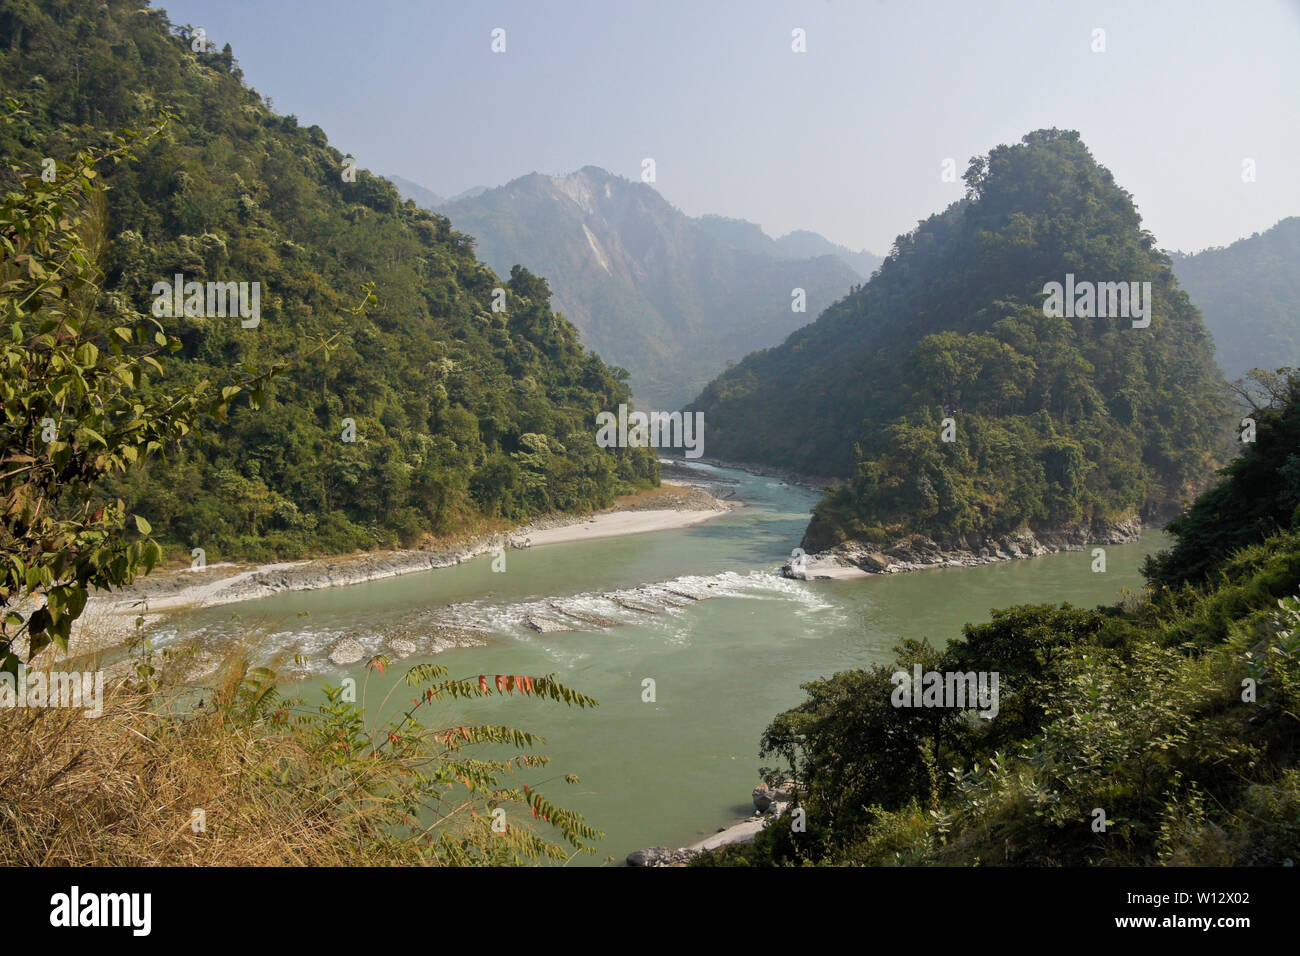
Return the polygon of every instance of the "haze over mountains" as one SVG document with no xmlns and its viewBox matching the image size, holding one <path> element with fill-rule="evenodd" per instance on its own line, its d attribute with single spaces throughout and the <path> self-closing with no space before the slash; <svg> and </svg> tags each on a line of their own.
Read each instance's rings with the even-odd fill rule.
<svg viewBox="0 0 1300 956">
<path fill-rule="evenodd" d="M 796 230 L 775 239 L 768 236 L 758 224 L 745 220 L 707 214 L 694 220 L 698 227 L 723 242 L 741 249 L 780 258 L 813 258 L 826 255 L 838 256 L 863 279 L 868 279 L 883 261 L 882 257 L 865 250 L 854 251 L 842 245 L 834 243 L 817 233 L 806 230 Z"/>
<path fill-rule="evenodd" d="M 1179 282 L 1202 312 L 1207 326 L 1215 338 L 1218 362 L 1230 379 L 1237 379 L 1253 368 L 1274 369 L 1280 366 L 1300 366 L 1300 217 L 1285 218 L 1267 231 L 1244 238 L 1224 248 L 1212 248 L 1193 255 L 1172 253 L 1173 269 Z"/>
<path fill-rule="evenodd" d="M 424 209 L 433 211 L 447 203 L 474 197 L 486 191 L 487 187 L 477 186 L 466 190 L 449 198 L 437 194 L 417 183 L 399 176 L 394 175 L 387 177 L 398 189 L 403 198 L 411 199 Z"/>
<path fill-rule="evenodd" d="M 437 206 L 459 230 L 475 237 L 477 254 L 503 276 L 517 263 L 549 282 L 555 307 L 579 329 L 582 341 L 608 361 L 628 369 L 634 396 L 642 407 L 677 408 L 693 398 L 710 379 L 751 351 L 775 345 L 845 294 L 879 264 L 879 257 L 838 246 L 813 233 L 797 232 L 774 240 L 753 222 L 714 216 L 689 218 L 647 184 L 631 181 L 590 165 L 565 177 L 529 174 L 502 186 L 461 197 Z M 402 194 L 423 205 L 438 197 L 425 189 L 393 176 Z M 804 290 L 803 311 L 794 310 L 796 288 Z"/>
</svg>

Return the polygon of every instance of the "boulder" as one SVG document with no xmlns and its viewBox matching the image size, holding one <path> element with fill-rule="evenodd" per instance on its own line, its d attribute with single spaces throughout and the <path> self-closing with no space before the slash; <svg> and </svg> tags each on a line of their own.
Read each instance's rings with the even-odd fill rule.
<svg viewBox="0 0 1300 956">
<path fill-rule="evenodd" d="M 788 804 L 792 798 L 793 786 L 792 781 L 787 781 L 779 788 L 763 783 L 753 789 L 752 797 L 755 808 L 761 813 L 768 811 L 775 804 Z"/>
<path fill-rule="evenodd" d="M 572 631 L 577 630 L 577 626 L 557 619 L 536 614 L 525 617 L 524 625 L 531 629 L 544 634 Z"/>
<path fill-rule="evenodd" d="M 408 657 L 416 653 L 418 649 L 415 643 L 409 640 L 397 638 L 389 641 L 388 646 L 395 656 L 399 658 Z"/>
<path fill-rule="evenodd" d="M 885 572 L 893 562 L 892 557 L 880 552 L 867 552 L 858 556 L 857 563 L 865 570 L 875 573 Z"/>
<path fill-rule="evenodd" d="M 359 642 L 352 638 L 346 638 L 337 644 L 329 654 L 329 660 L 337 666 L 342 666 L 356 663 L 365 657 L 366 652 L 364 647 Z"/>
</svg>

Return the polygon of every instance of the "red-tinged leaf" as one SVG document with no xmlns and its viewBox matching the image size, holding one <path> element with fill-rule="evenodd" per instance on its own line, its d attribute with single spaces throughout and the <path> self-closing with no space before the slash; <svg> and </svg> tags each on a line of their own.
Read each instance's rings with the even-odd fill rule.
<svg viewBox="0 0 1300 956">
<path fill-rule="evenodd" d="M 506 689 L 507 693 L 512 693 L 515 688 L 516 678 L 512 675 L 507 675 L 505 679 Z"/>
<path fill-rule="evenodd" d="M 488 693 L 488 688 L 486 675 L 479 675 L 479 683 L 480 689 L 482 693 Z"/>
<path fill-rule="evenodd" d="M 506 686 L 504 675 L 495 675 L 495 680 L 496 688 L 499 693 L 504 691 Z"/>
</svg>

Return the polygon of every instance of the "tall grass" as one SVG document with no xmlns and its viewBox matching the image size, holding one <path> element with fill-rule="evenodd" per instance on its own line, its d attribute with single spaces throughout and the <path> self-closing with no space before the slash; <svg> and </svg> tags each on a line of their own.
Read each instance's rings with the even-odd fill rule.
<svg viewBox="0 0 1300 956">
<path fill-rule="evenodd" d="M 0 708 L 0 866 L 381 865 L 493 864 L 567 859 L 598 834 L 576 814 L 557 808 L 532 787 L 504 786 L 501 775 L 544 767 L 547 758 L 527 752 L 540 738 L 504 727 L 423 728 L 410 707 L 395 721 L 371 715 L 327 685 L 327 703 L 313 710 L 280 698 L 272 675 L 236 655 L 227 660 L 212 684 L 203 688 L 166 686 L 148 666 L 105 687 L 102 716 L 90 717 L 80 708 Z M 440 667 L 414 667 L 407 683 L 423 687 L 419 704 L 494 693 L 490 680 L 452 681 Z M 537 678 L 535 694 L 585 706 L 595 703 L 546 678 Z M 559 830 L 563 844 L 548 842 L 534 830 L 544 824 Z M 498 751 L 502 745 L 520 750 L 505 759 L 478 756 L 476 750 Z M 511 823 L 503 832 L 492 823 L 508 808 Z M 370 667 L 381 670 L 388 662 L 376 657 Z"/>
</svg>

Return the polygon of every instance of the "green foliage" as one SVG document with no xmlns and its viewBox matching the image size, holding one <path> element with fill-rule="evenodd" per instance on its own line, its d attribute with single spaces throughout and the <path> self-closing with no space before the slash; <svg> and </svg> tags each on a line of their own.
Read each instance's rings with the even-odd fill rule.
<svg viewBox="0 0 1300 956">
<path fill-rule="evenodd" d="M 559 683 L 553 675 L 452 679 L 444 667 L 428 664 L 410 669 L 378 702 L 371 700 L 370 676 L 388 669 L 386 657 L 369 659 L 361 687 L 323 685 L 323 700 L 314 706 L 280 694 L 275 673 L 235 658 L 226 663 L 214 688 L 173 687 L 146 657 L 138 669 L 152 676 L 135 687 L 149 707 L 136 706 L 134 727 L 148 735 L 163 730 L 181 753 L 174 775 L 191 783 L 215 761 L 231 788 L 223 787 L 215 817 L 227 837 L 235 831 L 284 853 L 279 834 L 265 833 L 267 827 L 287 826 L 293 862 L 328 865 L 514 865 L 571 859 L 578 852 L 595 852 L 590 842 L 604 836 L 577 813 L 555 804 L 542 789 L 556 780 L 576 785 L 578 777 L 548 772 L 550 758 L 535 751 L 546 740 L 528 731 L 498 724 L 448 725 L 437 705 L 497 695 L 543 698 L 570 706 L 595 707 L 597 702 Z M 201 749 L 196 738 L 211 737 L 211 747 Z M 407 704 L 400 701 L 408 688 L 416 692 Z M 253 858 L 259 865 L 278 861 Z"/>
<path fill-rule="evenodd" d="M 133 310 L 125 298 L 101 293 L 98 263 L 104 246 L 104 206 L 100 172 L 129 156 L 127 140 L 120 138 L 112 149 L 78 151 L 70 162 L 52 166 L 53 179 L 35 175 L 23 178 L 0 199 L 0 402 L 0 491 L 5 505 L 0 530 L 0 668 L 15 671 L 21 652 L 32 657 L 52 642 L 64 650 L 73 621 L 82 613 L 90 589 L 120 586 L 152 568 L 161 556 L 148 519 L 103 490 L 108 481 L 159 457 L 167 445 L 195 432 L 203 420 L 219 420 L 240 391 L 256 392 L 282 366 L 219 389 L 207 380 L 169 380 L 159 356 L 181 350 L 181 343 L 154 320 Z M 12 100 L 5 119 L 11 126 L 24 115 Z"/>
<path fill-rule="evenodd" d="M 915 662 L 929 670 L 938 657 L 927 645 L 909 645 L 901 649 L 897 668 L 876 667 L 844 673 L 803 685 L 809 696 L 807 702 L 778 716 L 763 734 L 760 756 L 782 758 L 783 765 L 762 771 L 770 780 L 782 779 L 785 775 L 814 784 L 807 796 L 810 832 L 830 841 L 850 833 L 863 822 L 863 809 L 874 801 L 896 806 L 929 796 L 925 750 L 928 745 L 945 755 L 963 734 L 956 712 L 929 708 L 898 708 L 891 705 L 891 674 L 896 670 L 910 671 Z"/>
<path fill-rule="evenodd" d="M 1274 372 L 1257 372 L 1249 376 L 1252 385 L 1238 388 L 1246 406 L 1245 416 L 1255 420 L 1255 441 L 1241 444 L 1241 454 L 1222 471 L 1223 480 L 1169 524 L 1167 531 L 1177 540 L 1174 547 L 1147 561 L 1143 572 L 1153 585 L 1175 587 L 1187 582 L 1201 583 L 1232 554 L 1249 545 L 1256 544 L 1277 531 L 1294 527 L 1300 502 L 1300 400 L 1300 377 L 1284 369 Z"/>
<path fill-rule="evenodd" d="M 309 755 L 304 761 L 280 761 L 260 767 L 269 784 L 291 792 L 294 804 L 327 806 L 342 819 L 367 856 L 436 865 L 495 865 L 568 859 L 573 850 L 595 852 L 585 842 L 603 836 L 577 813 L 555 805 L 533 784 L 504 780 L 547 767 L 550 758 L 532 752 L 544 739 L 528 732 L 501 725 L 429 726 L 420 717 L 434 704 L 455 699 L 517 693 L 583 707 L 596 707 L 596 702 L 548 677 L 517 676 L 460 680 L 449 678 L 445 667 L 425 663 L 409 670 L 401 684 L 420 692 L 396 717 L 387 716 L 392 691 L 368 718 L 364 686 L 360 702 L 346 700 L 343 688 L 325 686 L 326 700 L 314 713 L 301 712 L 300 702 L 266 701 L 274 676 L 267 673 L 242 682 L 231 709 L 244 720 L 264 720 L 268 732 Z M 572 850 L 535 832 L 533 820 L 552 828 Z M 386 669 L 385 658 L 371 659 L 367 671 Z M 565 775 L 565 782 L 578 783 L 576 776 Z"/>
<path fill-rule="evenodd" d="M 1042 129 L 971 163 L 967 197 L 900 239 L 873 280 L 775 348 L 754 354 L 710 384 L 692 407 L 704 411 L 710 428 L 710 454 L 731 460 L 763 462 L 814 474 L 844 474 L 849 485 L 829 495 L 816 510 L 805 546 L 817 550 L 846 539 L 918 530 L 945 541 L 1029 528 L 1055 530 L 1177 508 L 1220 449 L 1226 403 L 1206 330 L 1137 216 L 1131 198 L 1089 154 L 1076 133 Z M 1152 326 L 1135 330 L 1127 318 L 1048 318 L 1042 313 L 1043 285 L 1064 280 L 1067 272 L 1085 281 L 1152 282 Z M 941 420 L 955 419 L 955 442 L 940 441 Z"/>
<path fill-rule="evenodd" d="M 262 322 L 254 329 L 223 318 L 157 317 L 163 333 L 181 344 L 161 381 L 167 389 L 224 379 L 241 366 L 270 367 L 322 338 L 334 338 L 334 352 L 311 354 L 265 387 L 260 412 L 232 407 L 227 420 L 138 470 L 105 479 L 104 493 L 147 515 L 161 543 L 206 549 L 209 559 L 270 557 L 417 543 L 425 535 L 462 533 L 488 520 L 518 521 L 551 510 L 587 510 L 607 505 L 617 493 L 657 482 L 657 462 L 647 449 L 597 449 L 594 415 L 629 398 L 615 371 L 579 344 L 573 327 L 550 309 L 547 283 L 519 268 L 505 282 L 474 258 L 473 239 L 453 230 L 448 220 L 401 201 L 391 184 L 360 169 L 347 181 L 344 160 L 321 130 L 275 114 L 242 77 L 229 52 L 193 51 L 191 31 L 137 0 L 55 0 L 51 3 L 6 5 L 0 16 L 0 89 L 24 101 L 26 113 L 0 133 L 0 152 L 31 171 L 46 157 L 67 157 L 119 127 L 144 125 L 161 104 L 177 119 L 137 151 L 138 160 L 105 174 L 104 297 L 148 313 L 157 281 L 260 281 Z M 364 316 L 341 324 L 337 317 L 369 283 L 378 297 Z M 514 456 L 534 454 L 522 439 L 542 435 L 550 452 L 520 469 Z M 495 288 L 504 289 L 506 312 L 492 311 Z M 355 422 L 356 442 L 342 440 L 345 417 Z"/>
<path fill-rule="evenodd" d="M 1167 862 L 1207 864 L 1280 863 L 1300 854 L 1300 829 L 1294 816 L 1300 736 L 1300 602 L 1290 597 L 1279 615 L 1259 606 L 1236 621 L 1227 640 L 1201 653 L 1170 643 L 1181 613 L 1158 598 L 1133 611 L 1015 608 L 993 624 L 967 628 L 967 640 L 953 643 L 934 667 L 940 671 L 1004 667 L 1000 713 L 990 721 L 965 719 L 947 709 L 891 709 L 886 668 L 846 673 L 809 685 L 809 701 L 775 720 L 763 738 L 765 753 L 775 740 L 796 757 L 789 768 L 807 792 L 808 832 L 796 835 L 775 824 L 756 863 L 795 862 L 878 864 L 1144 865 Z M 932 752 L 947 776 L 936 788 L 925 766 L 924 755 Z M 1258 699 L 1243 702 L 1243 680 L 1257 681 Z M 1023 637 L 1023 649 L 1008 644 L 1014 659 L 998 653 L 997 644 Z M 1097 807 L 1106 811 L 1106 833 L 1091 828 Z M 1052 654 L 1043 654 L 1042 637 L 1054 630 Z M 1015 656 L 1030 665 L 1018 671 Z"/>
</svg>

